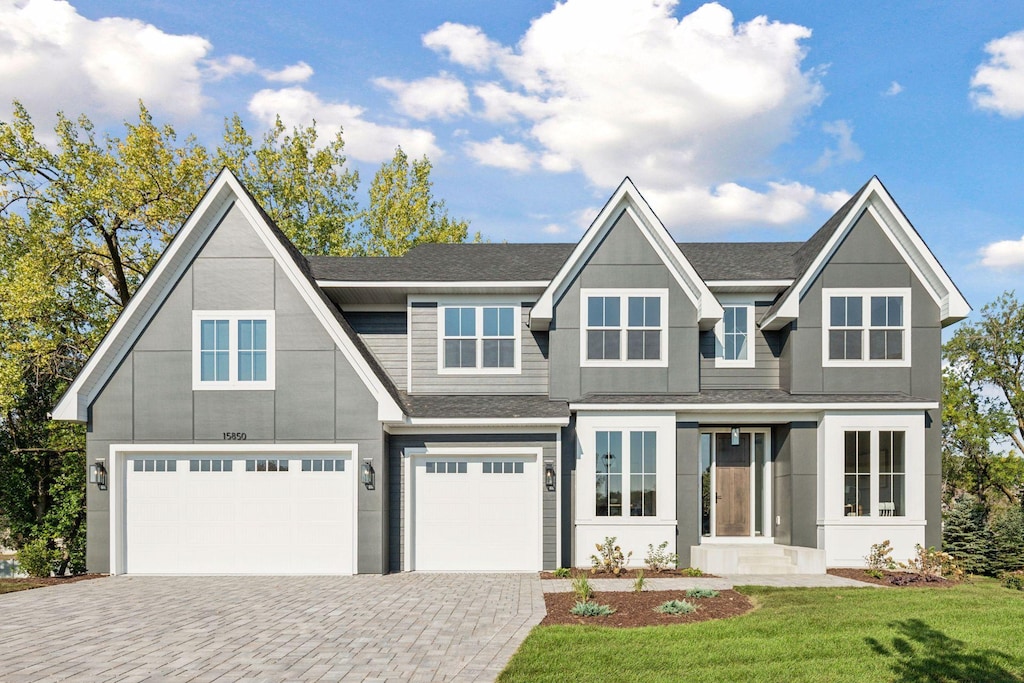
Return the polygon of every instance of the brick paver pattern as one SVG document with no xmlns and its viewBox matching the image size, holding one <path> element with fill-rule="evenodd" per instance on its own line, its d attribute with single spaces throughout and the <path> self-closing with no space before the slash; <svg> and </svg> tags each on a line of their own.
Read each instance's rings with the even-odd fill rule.
<svg viewBox="0 0 1024 683">
<path fill-rule="evenodd" d="M 55 681 L 192 681 L 197 682 L 356 681 L 493 681 L 531 629 L 545 614 L 541 582 L 535 574 L 435 574 L 409 573 L 384 576 L 322 577 L 140 577 L 112 577 L 0 595 L 0 679 L 7 683 Z"/>
</svg>

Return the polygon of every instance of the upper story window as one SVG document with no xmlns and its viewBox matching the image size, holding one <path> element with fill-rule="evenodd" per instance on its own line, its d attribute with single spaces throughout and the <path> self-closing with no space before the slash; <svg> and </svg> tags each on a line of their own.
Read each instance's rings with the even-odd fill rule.
<svg viewBox="0 0 1024 683">
<path fill-rule="evenodd" d="M 438 306 L 439 334 L 439 372 L 519 372 L 519 348 L 520 335 L 518 321 L 520 316 L 519 305 L 468 305 L 453 304 Z"/>
<path fill-rule="evenodd" d="M 274 313 L 270 311 L 193 311 L 193 389 L 274 389 Z"/>
<path fill-rule="evenodd" d="M 731 301 L 727 299 L 722 301 L 723 317 L 715 326 L 716 348 L 716 367 L 755 367 L 754 342 L 754 304 L 749 301 Z"/>
<path fill-rule="evenodd" d="M 910 362 L 910 289 L 823 289 L 823 366 L 907 366 Z"/>
<path fill-rule="evenodd" d="M 638 365 L 666 366 L 667 330 L 667 290 L 620 290 L 582 289 L 581 294 L 581 366 Z"/>
</svg>

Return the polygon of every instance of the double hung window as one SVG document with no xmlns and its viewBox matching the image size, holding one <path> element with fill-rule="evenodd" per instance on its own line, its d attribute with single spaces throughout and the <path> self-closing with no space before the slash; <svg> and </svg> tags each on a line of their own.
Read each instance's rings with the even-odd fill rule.
<svg viewBox="0 0 1024 683">
<path fill-rule="evenodd" d="M 824 333 L 823 346 L 825 366 L 854 365 L 909 365 L 909 290 L 837 289 L 824 289 L 823 294 L 823 307 Z"/>
<path fill-rule="evenodd" d="M 723 318 L 715 327 L 716 347 L 716 367 L 754 367 L 755 360 L 754 351 L 754 305 L 749 301 L 731 301 L 725 300 L 723 304 Z"/>
<path fill-rule="evenodd" d="M 667 290 L 585 290 L 581 291 L 581 364 L 585 366 L 621 365 L 666 365 Z"/>
<path fill-rule="evenodd" d="M 657 484 L 656 431 L 597 431 L 595 449 L 596 517 L 647 517 L 656 515 L 656 498 Z M 628 504 L 624 506 L 623 493 L 624 482 L 628 484 Z"/>
<path fill-rule="evenodd" d="M 274 389 L 274 313 L 266 311 L 193 311 L 193 389 Z"/>
<path fill-rule="evenodd" d="M 440 372 L 464 371 L 517 372 L 519 336 L 517 321 L 519 317 L 519 307 L 515 305 L 445 305 L 439 307 L 440 344 L 439 355 Z"/>
</svg>

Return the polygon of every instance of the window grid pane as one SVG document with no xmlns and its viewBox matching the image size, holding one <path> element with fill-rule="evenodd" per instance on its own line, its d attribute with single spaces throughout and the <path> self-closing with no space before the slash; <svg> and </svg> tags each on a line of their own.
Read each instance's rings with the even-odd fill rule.
<svg viewBox="0 0 1024 683">
<path fill-rule="evenodd" d="M 650 431 L 630 432 L 630 516 L 654 516 L 656 512 L 656 432 Z"/>
<path fill-rule="evenodd" d="M 844 436 L 844 458 L 845 466 L 844 489 L 844 515 L 849 516 L 868 516 L 871 512 L 870 489 L 870 467 L 871 433 L 866 431 L 847 431 Z"/>
<path fill-rule="evenodd" d="M 748 360 L 748 337 L 749 333 L 748 322 L 748 308 L 744 306 L 728 306 L 724 308 L 723 331 L 723 359 L 733 361 Z"/>
<path fill-rule="evenodd" d="M 598 431 L 596 435 L 596 515 L 601 517 L 622 516 L 622 432 L 614 432 Z"/>
</svg>

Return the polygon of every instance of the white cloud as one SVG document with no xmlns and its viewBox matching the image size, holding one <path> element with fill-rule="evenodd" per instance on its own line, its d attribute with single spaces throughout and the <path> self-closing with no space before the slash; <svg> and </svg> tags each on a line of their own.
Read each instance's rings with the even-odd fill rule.
<svg viewBox="0 0 1024 683">
<path fill-rule="evenodd" d="M 892 81 L 888 88 L 883 94 L 887 96 L 895 96 L 901 93 L 905 89 L 900 83 L 896 81 Z"/>
<path fill-rule="evenodd" d="M 212 47 L 206 39 L 195 35 L 173 35 L 139 20 L 117 17 L 90 20 L 80 15 L 69 3 L 58 0 L 7 1 L 0 4 L 0 100 L 4 106 L 17 97 L 34 113 L 43 117 L 63 108 L 73 114 L 84 111 L 107 117 L 119 117 L 137 109 L 139 98 L 156 111 L 188 117 L 198 114 L 206 103 L 202 91 L 202 64 Z"/>
<path fill-rule="evenodd" d="M 838 120 L 831 122 L 827 122 L 822 125 L 822 130 L 826 133 L 835 137 L 836 146 L 825 149 L 814 166 L 814 170 L 821 171 L 833 165 L 851 161 L 860 161 L 863 157 L 863 152 L 856 143 L 852 141 L 853 128 L 848 120 Z"/>
<path fill-rule="evenodd" d="M 550 223 L 541 229 L 545 234 L 552 235 L 558 235 L 562 234 L 566 232 L 566 228 L 558 223 Z"/>
<path fill-rule="evenodd" d="M 533 156 L 526 146 L 520 143 L 506 143 L 500 135 L 486 142 L 471 142 L 466 144 L 466 150 L 470 157 L 482 165 L 519 171 L 528 171 L 533 165 Z"/>
<path fill-rule="evenodd" d="M 310 65 L 303 61 L 300 61 L 295 64 L 287 66 L 277 71 L 265 70 L 261 72 L 264 77 L 267 81 L 281 83 L 299 83 L 307 81 L 313 74 L 314 70 Z"/>
<path fill-rule="evenodd" d="M 239 55 L 229 55 L 222 58 L 210 59 L 205 62 L 204 75 L 208 81 L 219 81 L 232 76 L 249 74 L 258 71 L 258 66 L 255 61 L 250 58 Z"/>
<path fill-rule="evenodd" d="M 278 114 L 286 126 L 307 125 L 316 120 L 318 132 L 323 139 L 330 139 L 343 129 L 346 153 L 354 159 L 371 162 L 382 162 L 392 158 L 395 148 L 400 145 L 410 157 L 418 157 L 425 154 L 434 159 L 441 155 L 441 150 L 436 146 L 434 135 L 428 130 L 381 125 L 364 119 L 365 109 L 348 103 L 325 102 L 315 93 L 296 86 L 280 89 L 263 89 L 254 94 L 248 105 L 249 112 L 265 125 L 270 126 Z"/>
<path fill-rule="evenodd" d="M 978 66 L 971 80 L 971 99 L 977 107 L 994 111 L 1005 117 L 1018 118 L 1024 115 L 1024 29 L 991 41 L 984 46 L 989 56 L 985 62 Z"/>
<path fill-rule="evenodd" d="M 436 52 L 446 54 L 447 58 L 454 63 L 478 70 L 486 69 L 497 56 L 505 51 L 500 45 L 487 37 L 479 27 L 447 22 L 422 37 L 422 45 Z"/>
<path fill-rule="evenodd" d="M 628 174 L 650 195 L 671 198 L 660 211 L 668 224 L 681 225 L 697 219 L 731 222 L 738 216 L 757 223 L 778 223 L 804 214 L 824 196 L 805 185 L 800 193 L 781 191 L 792 184 L 778 183 L 761 192 L 729 182 L 739 177 L 764 178 L 770 174 L 770 155 L 792 136 L 796 123 L 824 97 L 818 71 L 801 69 L 805 52 L 801 43 L 811 35 L 809 28 L 758 18 L 738 24 L 730 11 L 712 2 L 679 19 L 673 15 L 678 0 L 567 0 L 534 21 L 513 48 L 501 46 L 475 27 L 447 23 L 424 37 L 424 44 L 458 64 L 488 71 L 488 80 L 473 87 L 484 117 L 513 135 L 512 125 L 524 125 L 521 140 L 537 150 L 540 168 L 563 172 L 577 167 L 598 188 L 613 188 Z M 757 205 L 763 216 L 739 207 Z"/>
<path fill-rule="evenodd" d="M 981 264 L 987 267 L 997 269 L 1024 268 L 1024 235 L 1018 240 L 1005 240 L 995 242 L 984 247 L 980 250 Z"/>
<path fill-rule="evenodd" d="M 394 104 L 396 110 L 417 119 L 438 118 L 448 118 L 469 112 L 469 93 L 467 87 L 459 80 L 443 73 L 438 76 L 412 81 L 388 78 L 376 78 L 373 83 L 396 95 Z"/>
</svg>

